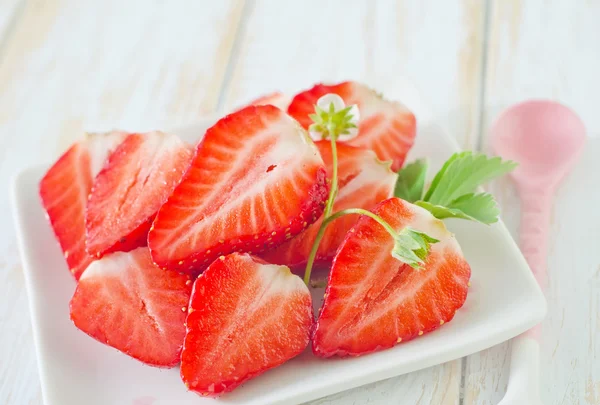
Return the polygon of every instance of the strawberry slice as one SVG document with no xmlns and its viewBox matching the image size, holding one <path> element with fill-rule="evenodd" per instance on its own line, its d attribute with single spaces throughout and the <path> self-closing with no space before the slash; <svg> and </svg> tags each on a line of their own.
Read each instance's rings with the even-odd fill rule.
<svg viewBox="0 0 600 405">
<path fill-rule="evenodd" d="M 384 163 L 378 160 L 374 152 L 366 149 L 358 148 L 342 143 L 337 143 L 338 163 L 338 192 L 334 205 L 333 212 L 348 208 L 357 208 L 370 209 L 379 202 L 392 196 L 397 175 L 389 169 L 389 163 Z M 322 222 L 322 217 L 303 232 L 275 249 L 264 253 L 262 257 L 269 262 L 279 264 L 285 264 L 291 267 L 299 268 L 306 263 L 320 226 Z M 356 216 L 346 215 L 329 224 L 318 249 L 315 263 L 327 268 L 337 249 L 343 240 L 347 232 L 357 220 Z M 331 178 L 333 167 L 330 141 L 317 141 L 316 144 L 327 167 L 328 177 Z"/>
<path fill-rule="evenodd" d="M 359 355 L 391 347 L 400 342 L 407 341 L 437 328 L 444 323 L 450 321 L 466 300 L 470 269 L 455 238 L 445 227 L 442 221 L 435 218 L 426 210 L 397 198 L 390 198 L 377 205 L 373 211 L 398 231 L 408 227 L 426 233 L 440 241 L 431 245 L 431 251 L 421 270 L 416 270 L 392 257 L 393 240 L 384 228 L 371 218 L 362 215 L 348 234 L 335 256 L 330 274 L 324 302 L 313 336 L 313 352 L 321 357 L 352 355 Z"/>
<path fill-rule="evenodd" d="M 39 191 L 42 202 L 56 237 L 60 245 L 69 268 L 75 279 L 79 279 L 82 273 L 91 262 L 93 258 L 88 255 L 85 249 L 85 209 L 88 197 L 92 187 L 93 179 L 102 166 L 107 156 L 126 137 L 125 133 L 116 131 L 105 134 L 87 134 L 85 139 L 75 143 L 59 158 L 43 177 L 39 186 Z"/>
<path fill-rule="evenodd" d="M 272 105 L 280 109 L 285 111 L 289 105 L 291 101 L 290 97 L 280 92 L 274 92 L 262 96 L 248 103 L 248 105 L 252 105 L 256 106 L 263 105 Z"/>
<path fill-rule="evenodd" d="M 299 277 L 292 274 L 287 267 L 268 264 L 247 254 L 232 253 L 217 260 L 195 281 L 186 322 L 187 330 L 181 360 L 181 377 L 188 388 L 202 395 L 217 396 L 233 389 L 247 380 L 283 363 L 301 353 L 308 346 L 313 319 L 313 313 L 310 292 Z"/>
<path fill-rule="evenodd" d="M 147 244 L 147 234 L 156 213 L 177 185 L 188 167 L 192 157 L 192 149 L 174 135 L 156 132 L 142 134 L 130 134 L 109 157 L 107 163 L 95 180 L 88 203 L 85 220 L 87 236 L 86 247 L 89 254 L 98 257 L 113 251 L 128 251 Z"/>
<path fill-rule="evenodd" d="M 356 104 L 359 108 L 360 115 L 358 136 L 347 142 L 351 145 L 374 150 L 381 161 L 393 160 L 392 170 L 396 171 L 401 168 L 407 154 L 414 142 L 416 131 L 416 120 L 414 115 L 401 103 L 386 100 L 367 86 L 356 82 L 343 82 L 336 85 L 328 85 L 318 84 L 311 89 L 300 93 L 295 96 L 288 108 L 288 113 L 299 121 L 304 128 L 308 128 L 312 122 L 308 114 L 314 113 L 314 107 L 320 97 L 331 92 L 342 97 L 346 105 Z"/>
<path fill-rule="evenodd" d="M 166 271 L 155 266 L 147 248 L 143 247 L 129 252 L 115 252 L 91 263 L 81 277 L 70 303 L 71 318 L 76 327 L 95 339 L 147 364 L 159 367 L 173 367 L 179 362 L 185 331 L 184 325 L 192 284 L 188 277 L 171 271 Z"/>
<path fill-rule="evenodd" d="M 251 106 L 223 118 L 210 128 L 197 148 L 191 167 L 182 181 L 159 211 L 148 238 L 149 246 L 154 260 L 158 265 L 190 274 L 197 274 L 221 255 L 235 251 L 260 252 L 278 245 L 304 229 L 321 215 L 328 192 L 325 167 L 317 149 L 304 130 L 292 119 L 276 107 L 269 106 Z"/>
</svg>

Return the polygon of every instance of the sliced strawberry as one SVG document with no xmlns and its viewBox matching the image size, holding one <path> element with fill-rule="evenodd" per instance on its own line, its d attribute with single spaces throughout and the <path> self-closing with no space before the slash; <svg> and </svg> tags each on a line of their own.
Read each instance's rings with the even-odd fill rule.
<svg viewBox="0 0 600 405">
<path fill-rule="evenodd" d="M 285 111 L 289 105 L 291 101 L 290 97 L 280 92 L 275 92 L 262 96 L 248 103 L 248 105 L 252 105 L 256 106 L 263 105 L 272 105 L 280 109 Z"/>
<path fill-rule="evenodd" d="M 326 170 L 317 149 L 304 130 L 292 119 L 279 109 L 269 106 L 248 107 L 222 119 L 209 129 L 199 145 L 189 171 L 164 206 L 160 209 L 149 235 L 148 242 L 154 261 L 161 266 L 192 274 L 200 272 L 221 255 L 235 251 L 258 252 L 277 246 L 310 225 L 321 215 L 327 195 Z"/>
<path fill-rule="evenodd" d="M 173 367 L 179 362 L 185 331 L 184 325 L 191 289 L 191 280 L 186 276 L 158 268 L 153 263 L 147 248 L 143 247 L 129 252 L 115 252 L 91 263 L 81 277 L 70 304 L 71 319 L 78 328 L 95 339 L 147 364 L 160 367 Z"/>
<path fill-rule="evenodd" d="M 370 217 L 362 216 L 347 235 L 334 258 L 322 310 L 313 335 L 313 350 L 318 356 L 327 357 L 335 355 L 359 355 L 391 347 L 402 341 L 407 341 L 437 328 L 444 323 L 450 321 L 466 299 L 470 274 L 470 267 L 464 258 L 457 242 L 441 221 L 433 217 L 428 211 L 397 198 L 391 198 L 378 204 L 373 211 L 398 231 L 407 227 L 424 232 L 440 241 L 431 245 L 431 251 L 422 269 L 416 270 L 392 257 L 391 253 L 394 242 L 385 229 Z"/>
<path fill-rule="evenodd" d="M 181 360 L 181 377 L 188 388 L 202 395 L 217 396 L 224 392 L 230 391 L 247 380 L 283 363 L 301 353 L 308 346 L 313 319 L 313 312 L 309 290 L 298 276 L 293 275 L 287 267 L 268 264 L 247 254 L 234 253 L 216 260 L 194 283 L 188 316 L 186 321 L 187 329 Z"/>
<path fill-rule="evenodd" d="M 130 134 L 110 156 L 105 166 L 96 178 L 89 199 L 85 218 L 87 235 L 86 247 L 89 254 L 98 257 L 110 251 L 127 251 L 146 245 L 148 231 L 156 213 L 180 181 L 192 158 L 192 149 L 174 135 L 157 132 L 141 134 Z"/>
<path fill-rule="evenodd" d="M 311 89 L 300 93 L 295 96 L 288 108 L 288 113 L 299 121 L 304 128 L 308 128 L 312 122 L 308 114 L 314 113 L 314 107 L 320 97 L 329 93 L 337 94 L 343 99 L 346 105 L 356 104 L 359 108 L 360 115 L 358 136 L 347 142 L 351 145 L 371 149 L 376 153 L 381 161 L 393 160 L 392 170 L 396 171 L 400 169 L 410 148 L 412 147 L 416 133 L 416 118 L 402 103 L 387 101 L 367 86 L 356 82 L 344 82 L 336 85 L 328 85 L 318 84 Z"/>
<path fill-rule="evenodd" d="M 107 155 L 126 137 L 125 133 L 117 131 L 105 134 L 87 134 L 86 139 L 73 144 L 48 171 L 39 184 L 41 200 L 72 275 L 77 279 L 93 259 L 87 253 L 85 249 L 85 222 L 84 218 L 87 199 L 91 190 L 93 179 L 106 159 Z"/>
<path fill-rule="evenodd" d="M 389 163 L 384 163 L 378 160 L 374 152 L 369 150 L 350 146 L 344 143 L 337 143 L 338 163 L 338 192 L 334 205 L 333 212 L 348 208 L 359 208 L 370 209 L 379 202 L 390 197 L 393 193 L 395 183 L 397 176 L 389 168 Z M 262 257 L 271 263 L 282 264 L 298 268 L 305 264 L 322 221 L 321 217 L 317 222 L 308 227 L 305 231 L 273 250 L 265 252 Z M 346 215 L 329 224 L 319 245 L 315 263 L 319 265 L 327 266 L 330 262 L 348 230 L 357 222 L 358 216 Z M 316 144 L 327 167 L 328 177 L 331 178 L 333 167 L 330 141 L 317 141 Z"/>
</svg>

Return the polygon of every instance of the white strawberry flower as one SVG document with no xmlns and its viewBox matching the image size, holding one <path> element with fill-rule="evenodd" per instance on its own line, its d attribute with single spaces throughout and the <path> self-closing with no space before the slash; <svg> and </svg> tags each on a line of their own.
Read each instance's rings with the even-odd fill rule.
<svg viewBox="0 0 600 405">
<path fill-rule="evenodd" d="M 318 99 L 317 104 L 321 109 L 325 110 L 329 110 L 329 105 L 333 103 L 335 111 L 340 111 L 346 107 L 344 102 L 342 98 L 338 95 L 334 93 L 328 93 Z"/>
<path fill-rule="evenodd" d="M 317 140 L 327 139 L 331 136 L 334 136 L 336 141 L 347 141 L 354 138 L 358 135 L 358 122 L 360 118 L 359 110 L 357 105 L 346 106 L 342 98 L 338 94 L 329 93 L 319 98 L 315 107 L 315 114 L 310 115 L 314 123 L 309 128 L 309 133 L 312 139 Z"/>
</svg>

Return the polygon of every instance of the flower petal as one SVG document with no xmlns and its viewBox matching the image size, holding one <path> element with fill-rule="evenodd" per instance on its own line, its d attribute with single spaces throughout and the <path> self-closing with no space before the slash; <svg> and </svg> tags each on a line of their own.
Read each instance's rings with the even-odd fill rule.
<svg viewBox="0 0 600 405">
<path fill-rule="evenodd" d="M 345 142 L 350 140 L 354 138 L 358 135 L 358 128 L 349 128 L 347 131 L 349 132 L 345 134 L 340 134 L 337 139 L 338 141 Z"/>
<path fill-rule="evenodd" d="M 308 132 L 310 137 L 315 141 L 318 141 L 323 140 L 323 135 L 321 132 L 317 131 L 309 130 Z"/>
<path fill-rule="evenodd" d="M 330 111 L 329 110 L 330 103 L 334 105 L 334 111 L 339 111 L 345 108 L 345 104 L 343 100 L 339 95 L 332 93 L 328 93 L 318 99 L 317 104 L 318 107 L 326 111 Z"/>
<path fill-rule="evenodd" d="M 349 114 L 353 116 L 352 117 L 350 120 L 350 122 L 357 126 L 360 119 L 360 114 L 358 106 L 355 103 L 353 106 L 352 104 Z"/>
</svg>

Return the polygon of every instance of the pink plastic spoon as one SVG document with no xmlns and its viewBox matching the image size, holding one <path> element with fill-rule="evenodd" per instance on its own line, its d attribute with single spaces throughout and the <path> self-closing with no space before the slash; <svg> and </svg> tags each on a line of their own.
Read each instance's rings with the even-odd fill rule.
<svg viewBox="0 0 600 405">
<path fill-rule="evenodd" d="M 559 183 L 571 169 L 582 151 L 586 138 L 584 125 L 577 115 L 570 109 L 556 102 L 541 100 L 533 100 L 518 104 L 504 111 L 493 125 L 491 131 L 491 144 L 496 153 L 502 157 L 518 162 L 519 166 L 511 175 L 516 184 L 521 200 L 521 219 L 519 236 L 521 250 L 540 286 L 544 289 L 546 282 L 547 252 L 550 217 L 554 193 Z M 541 405 L 539 385 L 539 349 L 540 329 L 539 325 L 512 340 L 511 366 L 507 392 L 500 405 Z"/>
</svg>

